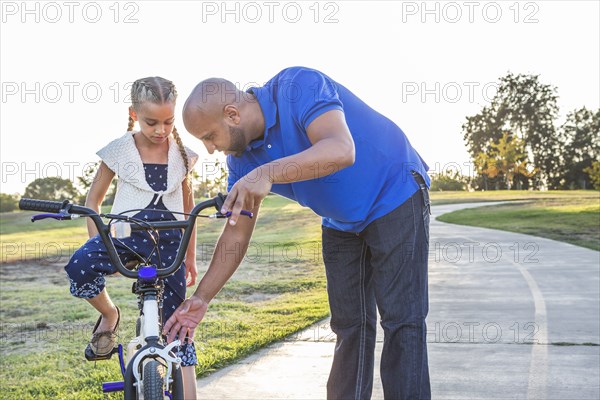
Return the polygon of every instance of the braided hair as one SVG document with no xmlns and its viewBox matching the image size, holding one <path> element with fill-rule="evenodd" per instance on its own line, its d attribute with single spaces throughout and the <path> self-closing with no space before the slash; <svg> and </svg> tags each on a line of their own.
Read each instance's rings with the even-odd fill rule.
<svg viewBox="0 0 600 400">
<path fill-rule="evenodd" d="M 139 111 L 141 104 L 148 101 L 158 105 L 170 102 L 175 102 L 177 95 L 176 89 L 172 81 L 159 77 L 149 77 L 136 80 L 133 84 L 131 90 L 131 96 L 132 106 L 135 111 Z M 172 133 L 184 162 L 186 170 L 186 176 L 190 173 L 189 160 L 180 136 L 174 126 Z M 132 131 L 134 126 L 134 119 L 129 115 L 128 131 Z"/>
</svg>

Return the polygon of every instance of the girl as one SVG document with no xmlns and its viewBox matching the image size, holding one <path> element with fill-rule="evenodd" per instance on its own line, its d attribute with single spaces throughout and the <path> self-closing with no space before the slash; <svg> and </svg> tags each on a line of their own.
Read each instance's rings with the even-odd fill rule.
<svg viewBox="0 0 600 400">
<path fill-rule="evenodd" d="M 86 200 L 86 206 L 98 212 L 113 178 L 118 177 L 117 189 L 111 213 L 118 213 L 133 209 L 148 209 L 141 212 L 132 212 L 125 214 L 150 221 L 184 219 L 182 215 L 169 212 L 190 212 L 194 205 L 189 178 L 189 174 L 199 156 L 184 146 L 173 124 L 177 92 L 172 82 L 160 77 L 150 77 L 135 81 L 132 86 L 128 131 L 124 136 L 111 142 L 97 153 L 102 160 Z M 117 270 L 111 264 L 104 246 L 92 221 L 88 220 L 89 240 L 74 253 L 65 268 L 70 280 L 72 296 L 86 299 L 101 315 L 96 324 L 89 346 L 96 355 L 107 355 L 115 346 L 121 310 L 112 303 L 105 287 L 105 275 L 114 274 Z M 196 263 L 196 233 L 194 230 L 186 254 L 186 263 L 175 274 L 165 279 L 162 321 L 166 321 L 185 298 L 186 286 L 194 285 L 197 274 Z M 136 260 L 134 251 L 147 258 L 154 246 L 146 232 L 134 232 L 130 238 L 114 242 L 123 263 Z M 195 367 L 197 360 L 194 345 L 186 341 L 176 352 L 182 361 L 186 399 L 196 399 L 196 384 Z M 181 230 L 160 231 L 159 249 L 163 267 L 170 265 L 175 256 L 181 237 Z M 136 120 L 139 124 L 139 131 L 132 131 Z M 151 262 L 158 263 L 157 255 L 153 253 Z"/>
</svg>

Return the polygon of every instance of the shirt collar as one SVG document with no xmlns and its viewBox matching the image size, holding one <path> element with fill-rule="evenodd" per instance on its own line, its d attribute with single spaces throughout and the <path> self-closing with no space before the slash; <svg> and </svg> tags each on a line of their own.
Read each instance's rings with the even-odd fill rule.
<svg viewBox="0 0 600 400">
<path fill-rule="evenodd" d="M 277 107 L 273 100 L 269 87 L 252 87 L 246 91 L 254 95 L 255 95 L 262 111 L 265 122 L 265 130 L 262 138 L 250 142 L 246 150 L 253 150 L 264 145 L 268 137 L 270 129 L 276 124 L 277 114 Z"/>
</svg>

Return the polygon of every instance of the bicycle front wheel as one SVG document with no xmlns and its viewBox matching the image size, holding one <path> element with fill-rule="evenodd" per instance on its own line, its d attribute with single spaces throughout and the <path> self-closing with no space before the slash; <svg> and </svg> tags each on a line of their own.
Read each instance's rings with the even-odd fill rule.
<svg viewBox="0 0 600 400">
<path fill-rule="evenodd" d="M 144 400 L 164 400 L 165 396 L 164 377 L 166 372 L 164 366 L 156 360 L 151 360 L 144 365 L 143 374 L 143 386 Z"/>
</svg>

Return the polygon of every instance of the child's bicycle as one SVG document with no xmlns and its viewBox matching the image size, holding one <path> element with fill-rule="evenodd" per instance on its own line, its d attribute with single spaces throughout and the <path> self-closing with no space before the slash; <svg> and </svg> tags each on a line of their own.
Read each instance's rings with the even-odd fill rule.
<svg viewBox="0 0 600 400">
<path fill-rule="evenodd" d="M 229 213 L 224 215 L 220 213 L 225 197 L 220 193 L 217 197 L 197 204 L 191 212 L 187 220 L 151 222 L 121 215 L 132 210 L 119 214 L 99 214 L 88 208 L 73 204 L 67 200 L 63 202 L 30 199 L 22 198 L 19 203 L 19 209 L 46 212 L 32 217 L 32 222 L 47 218 L 53 218 L 59 220 L 70 220 L 81 216 L 91 218 L 95 224 L 112 262 L 120 274 L 136 280 L 131 291 L 137 295 L 140 315 L 136 323 L 136 338 L 130 341 L 127 350 L 127 363 L 125 363 L 122 343 L 105 356 L 96 356 L 88 345 L 85 356 L 88 361 L 108 360 L 114 354 L 118 354 L 123 381 L 103 383 L 102 388 L 104 393 L 123 391 L 125 399 L 144 399 L 149 400 L 164 399 L 166 395 L 170 399 L 183 399 L 183 382 L 180 358 L 175 356 L 173 349 L 181 344 L 180 339 L 168 344 L 163 339 L 161 334 L 162 328 L 161 314 L 163 293 L 163 279 L 175 273 L 181 266 L 193 231 L 193 227 L 197 217 L 218 218 L 227 218 Z M 158 230 L 184 229 L 176 258 L 170 266 L 160 269 L 149 263 L 150 255 L 147 260 L 138 255 L 140 263 L 133 269 L 127 269 L 120 260 L 111 237 L 118 239 L 129 237 L 132 231 L 147 231 L 154 242 L 154 251 L 159 254 L 158 241 Z M 203 210 L 214 206 L 217 211 L 210 215 L 199 215 Z M 252 213 L 244 210 L 242 214 L 252 218 Z M 109 219 L 109 223 L 105 224 L 101 218 Z"/>
</svg>

